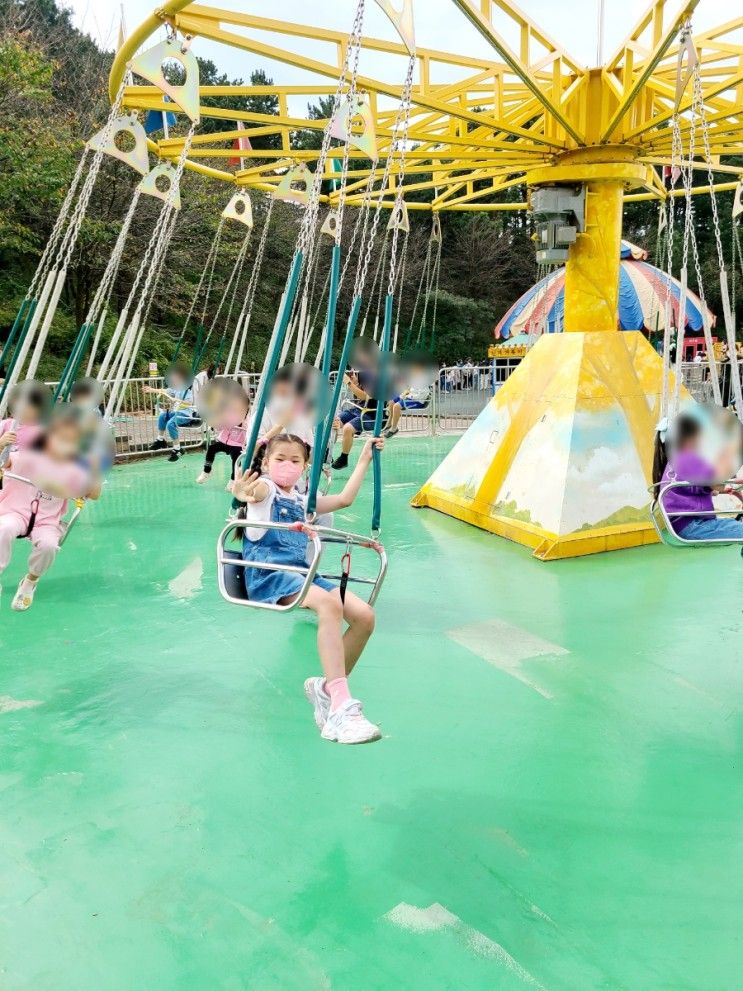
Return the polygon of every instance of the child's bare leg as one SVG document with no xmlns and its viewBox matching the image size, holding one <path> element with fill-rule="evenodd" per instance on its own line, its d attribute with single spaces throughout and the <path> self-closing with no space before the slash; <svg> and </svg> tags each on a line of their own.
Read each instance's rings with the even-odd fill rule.
<svg viewBox="0 0 743 991">
<path fill-rule="evenodd" d="M 375 613 L 373 607 L 348 590 L 343 607 L 343 616 L 349 626 L 343 637 L 343 643 L 345 658 L 345 670 L 346 676 L 350 675 L 364 650 L 374 630 L 375 624 Z M 336 592 L 338 598 L 340 601 L 340 593 Z"/>
<path fill-rule="evenodd" d="M 328 683 L 346 677 L 344 642 L 341 631 L 343 608 L 338 594 L 328 592 L 317 586 L 313 586 L 307 594 L 302 607 L 314 611 L 318 618 L 318 632 L 317 637 L 318 651 L 325 678 Z"/>
</svg>

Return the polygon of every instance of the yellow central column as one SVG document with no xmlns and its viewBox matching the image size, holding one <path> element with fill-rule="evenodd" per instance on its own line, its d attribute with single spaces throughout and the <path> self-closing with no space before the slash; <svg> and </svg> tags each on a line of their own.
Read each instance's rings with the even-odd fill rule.
<svg viewBox="0 0 743 991">
<path fill-rule="evenodd" d="M 586 232 L 578 235 L 575 245 L 571 247 L 566 269 L 564 330 L 572 332 L 616 331 L 618 327 L 618 305 L 624 183 L 620 181 L 603 180 L 587 182 L 586 209 Z"/>
</svg>

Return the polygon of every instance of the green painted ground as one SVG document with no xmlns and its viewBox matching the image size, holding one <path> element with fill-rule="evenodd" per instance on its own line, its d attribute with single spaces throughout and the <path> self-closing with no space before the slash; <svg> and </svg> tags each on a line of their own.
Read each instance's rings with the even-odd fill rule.
<svg viewBox="0 0 743 991">
<path fill-rule="evenodd" d="M 387 737 L 375 746 L 349 750 L 320 741 L 302 693 L 302 679 L 316 671 L 309 620 L 262 615 L 223 604 L 214 582 L 214 542 L 226 501 L 220 485 L 196 489 L 197 458 L 173 466 L 161 461 L 116 470 L 103 502 L 81 523 L 27 616 L 10 613 L 9 596 L 23 568 L 20 553 L 7 574 L 1 615 L 0 736 L 0 988 L 4 991 L 516 991 L 733 991 L 740 987 L 743 910 L 741 655 L 743 566 L 735 550 L 680 552 L 652 549 L 554 565 L 536 564 L 527 552 L 439 515 L 409 510 L 406 503 L 451 442 L 399 441 L 388 448 L 385 535 L 393 565 L 379 608 L 379 632 L 354 685 Z M 365 527 L 367 504 L 351 510 L 353 527 Z"/>
</svg>

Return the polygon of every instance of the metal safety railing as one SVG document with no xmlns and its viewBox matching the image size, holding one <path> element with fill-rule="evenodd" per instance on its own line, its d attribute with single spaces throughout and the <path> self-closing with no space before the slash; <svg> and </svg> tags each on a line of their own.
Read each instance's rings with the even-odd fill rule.
<svg viewBox="0 0 743 991">
<path fill-rule="evenodd" d="M 681 365 L 682 382 L 696 401 L 701 403 L 710 404 L 714 403 L 713 374 L 709 364 L 706 360 L 701 362 L 686 362 Z M 723 406 L 729 406 L 735 395 L 733 376 L 733 369 L 729 362 L 717 362 L 717 370 Z M 743 380 L 743 366 L 739 366 L 739 372 Z"/>
<path fill-rule="evenodd" d="M 475 366 L 463 365 L 442 367 L 431 387 L 429 401 L 420 409 L 403 411 L 399 425 L 400 434 L 430 436 L 440 433 L 464 432 L 479 415 L 497 391 L 507 380 L 518 365 L 518 358 Z M 120 461 L 147 455 L 158 436 L 158 415 L 163 406 L 162 399 L 145 391 L 146 387 L 165 388 L 163 376 L 130 379 L 123 388 L 121 408 L 112 425 L 116 460 Z M 206 444 L 207 430 L 199 421 L 179 428 L 180 445 L 185 450 L 197 450 Z M 240 370 L 235 377 L 253 401 L 259 385 L 260 373 Z M 106 380 L 101 384 L 103 403 L 107 398 L 113 380 Z M 48 381 L 47 386 L 54 389 L 58 383 Z M 338 372 L 332 372 L 331 381 L 335 380 Z M 389 413 L 384 422 L 389 423 Z"/>
<path fill-rule="evenodd" d="M 166 386 L 163 377 L 144 377 L 129 380 L 123 388 L 121 407 L 111 426 L 115 447 L 115 459 L 119 461 L 151 454 L 152 445 L 158 437 L 158 417 L 165 404 L 162 398 L 144 391 L 148 388 L 162 389 Z M 204 446 L 206 433 L 201 421 L 196 421 L 191 425 L 179 427 L 179 439 L 183 450 L 196 450 Z M 106 380 L 101 383 L 102 401 L 106 402 L 113 380 Z M 58 383 L 48 381 L 47 386 L 54 389 Z"/>
</svg>

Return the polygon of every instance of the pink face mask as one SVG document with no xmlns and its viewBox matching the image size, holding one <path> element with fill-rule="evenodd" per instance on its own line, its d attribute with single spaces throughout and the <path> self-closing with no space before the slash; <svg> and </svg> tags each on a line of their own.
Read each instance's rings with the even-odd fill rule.
<svg viewBox="0 0 743 991">
<path fill-rule="evenodd" d="M 301 477 L 304 471 L 304 465 L 295 463 L 290 461 L 276 461 L 269 464 L 268 472 L 270 479 L 279 487 L 285 489 L 293 488 L 297 483 Z"/>
</svg>

